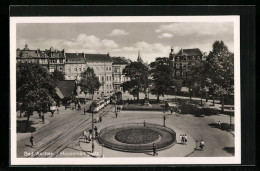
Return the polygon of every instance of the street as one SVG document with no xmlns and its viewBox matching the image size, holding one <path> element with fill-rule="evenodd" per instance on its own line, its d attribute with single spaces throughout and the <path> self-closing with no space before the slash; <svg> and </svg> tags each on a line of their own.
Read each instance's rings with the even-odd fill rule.
<svg viewBox="0 0 260 171">
<path fill-rule="evenodd" d="M 54 157 L 57 155 L 71 143 L 81 135 L 83 131 L 91 127 L 91 113 L 86 113 L 86 115 L 83 114 L 84 106 L 81 110 L 77 110 L 71 111 L 67 114 L 62 116 L 57 117 L 57 115 L 53 117 L 49 124 L 41 128 L 33 133 L 34 137 L 34 147 L 32 148 L 30 147 L 30 143 L 28 138 L 21 140 L 17 142 L 17 157 Z M 112 107 L 108 106 L 97 114 L 105 115 L 107 111 Z M 90 104 L 89 102 L 85 107 L 87 108 Z M 58 114 L 61 115 L 63 114 Z"/>
</svg>

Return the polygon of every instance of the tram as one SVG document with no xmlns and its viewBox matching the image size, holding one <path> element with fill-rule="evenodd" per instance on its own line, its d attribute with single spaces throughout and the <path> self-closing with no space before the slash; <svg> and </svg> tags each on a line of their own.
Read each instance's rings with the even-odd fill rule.
<svg viewBox="0 0 260 171">
<path fill-rule="evenodd" d="M 92 102 L 91 107 L 94 113 L 96 113 L 100 110 L 102 109 L 109 104 L 110 100 L 109 97 L 105 97 L 101 99 L 98 99 Z"/>
</svg>

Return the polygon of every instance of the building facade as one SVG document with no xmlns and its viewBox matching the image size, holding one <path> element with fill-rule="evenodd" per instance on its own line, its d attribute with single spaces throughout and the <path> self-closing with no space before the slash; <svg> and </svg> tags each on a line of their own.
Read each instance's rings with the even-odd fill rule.
<svg viewBox="0 0 260 171">
<path fill-rule="evenodd" d="M 83 53 L 66 53 L 65 70 L 65 80 L 76 80 L 79 76 L 80 78 L 80 74 L 86 70 L 86 63 L 85 54 Z"/>
<path fill-rule="evenodd" d="M 17 49 L 16 52 L 16 59 L 17 65 L 25 63 L 35 63 L 39 64 L 48 70 L 48 72 L 55 72 L 53 71 L 57 70 L 65 74 L 64 61 L 65 63 L 66 58 L 65 54 L 65 50 L 59 51 L 56 48 L 55 50 L 52 46 L 49 50 L 47 49 L 43 50 L 37 49 L 38 50 L 33 50 L 29 49 L 27 44 L 26 44 L 24 49 Z"/>
<path fill-rule="evenodd" d="M 113 86 L 115 91 L 123 91 L 122 84 L 123 83 L 127 81 L 130 81 L 130 78 L 125 76 L 123 73 L 124 68 L 131 62 L 123 57 L 111 57 L 112 61 L 113 61 L 112 65 L 113 75 Z"/>
<path fill-rule="evenodd" d="M 93 68 L 93 69 L 99 80 L 101 84 L 101 86 L 97 92 L 95 93 L 108 96 L 113 94 L 114 93 L 113 84 L 112 62 L 113 62 L 109 54 L 85 54 L 86 63 L 86 67 L 88 67 Z"/>
<path fill-rule="evenodd" d="M 178 53 L 173 55 L 172 53 L 173 51 L 170 53 L 170 60 L 171 58 L 173 62 L 174 72 L 174 76 L 175 78 L 184 79 L 190 76 L 192 76 L 192 70 L 196 64 L 196 63 L 201 61 L 206 60 L 206 56 L 199 48 L 195 48 L 193 49 L 181 49 Z"/>
</svg>

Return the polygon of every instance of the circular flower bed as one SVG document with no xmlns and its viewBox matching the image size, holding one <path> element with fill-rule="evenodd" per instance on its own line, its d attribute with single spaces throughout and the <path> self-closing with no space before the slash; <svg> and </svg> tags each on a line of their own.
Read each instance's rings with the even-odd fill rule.
<svg viewBox="0 0 260 171">
<path fill-rule="evenodd" d="M 150 143 L 156 141 L 159 137 L 159 133 L 155 131 L 149 129 L 141 128 L 127 128 L 129 129 L 124 129 L 120 131 L 115 135 L 115 139 L 120 142 L 130 144 L 145 144 Z"/>
</svg>

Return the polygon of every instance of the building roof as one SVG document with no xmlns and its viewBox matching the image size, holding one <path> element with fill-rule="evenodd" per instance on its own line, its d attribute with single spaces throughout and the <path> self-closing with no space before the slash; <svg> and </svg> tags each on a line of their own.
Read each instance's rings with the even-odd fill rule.
<svg viewBox="0 0 260 171">
<path fill-rule="evenodd" d="M 58 85 L 57 86 L 59 89 L 60 90 L 59 95 L 60 93 L 61 92 L 64 98 L 71 98 L 71 96 L 74 91 L 76 87 L 75 82 L 74 80 L 64 80 L 62 81 L 58 81 Z"/>
<path fill-rule="evenodd" d="M 111 58 L 113 62 L 113 64 L 129 64 L 129 61 L 123 57 L 111 57 Z"/>
<path fill-rule="evenodd" d="M 110 56 L 108 55 L 110 54 L 85 54 L 86 63 L 87 62 L 112 62 L 112 60 Z"/>
<path fill-rule="evenodd" d="M 26 44 L 24 49 L 17 49 L 16 52 L 16 57 L 21 58 L 50 58 L 48 57 L 53 58 L 64 58 L 64 51 L 65 50 L 59 51 L 51 47 L 50 50 L 44 49 L 46 50 L 39 50 L 41 49 L 33 50 L 29 49 L 27 44 Z"/>
<path fill-rule="evenodd" d="M 85 63 L 86 62 L 84 56 L 84 54 L 82 53 L 67 53 L 65 54 L 66 56 L 66 62 L 73 63 Z"/>
<path fill-rule="evenodd" d="M 182 49 L 175 55 L 178 56 L 184 56 L 182 55 L 190 56 L 194 56 L 203 55 L 203 54 L 199 48 L 195 48 L 193 49 Z"/>
</svg>

